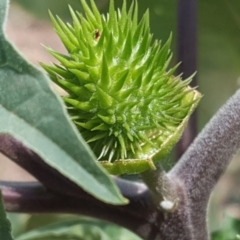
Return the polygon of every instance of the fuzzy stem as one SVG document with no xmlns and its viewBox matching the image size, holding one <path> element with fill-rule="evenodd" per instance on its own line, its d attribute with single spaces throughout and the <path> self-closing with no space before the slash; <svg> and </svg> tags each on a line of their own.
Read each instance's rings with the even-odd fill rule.
<svg viewBox="0 0 240 240">
<path fill-rule="evenodd" d="M 37 182 L 22 183 L 16 182 L 7 182 L 1 181 L 0 185 L 6 210 L 12 212 L 39 213 L 68 213 L 85 215 L 109 221 L 118 224 L 136 232 L 139 226 L 148 226 L 149 229 L 154 229 L 154 221 L 149 222 L 146 217 L 152 214 L 151 207 L 149 204 L 150 197 L 146 188 L 143 184 L 131 184 L 130 182 L 118 181 L 118 185 L 130 200 L 130 204 L 126 206 L 115 206 L 103 203 L 91 196 L 85 192 L 83 192 L 77 196 L 71 196 L 67 195 L 63 192 L 60 194 L 54 193 L 45 189 L 42 185 Z M 66 186 L 62 186 L 65 191 Z M 141 212 L 137 210 L 141 208 Z M 125 190 L 127 184 L 127 190 Z"/>
<path fill-rule="evenodd" d="M 205 214 L 209 197 L 216 183 L 225 170 L 229 162 L 240 147 L 240 90 L 238 90 L 217 113 L 206 126 L 204 129 L 180 160 L 175 166 L 169 174 L 170 178 L 178 179 L 182 182 L 187 193 L 190 205 L 189 206 L 191 210 L 191 217 L 193 221 L 193 227 L 196 236 L 200 237 L 196 239 L 207 239 L 207 232 L 201 227 L 196 226 L 206 226 L 206 218 Z"/>
<path fill-rule="evenodd" d="M 150 191 L 153 197 L 153 199 L 157 207 L 157 208 L 161 208 L 160 205 L 163 201 L 166 201 L 174 203 L 178 200 L 177 199 L 176 186 L 175 186 L 173 181 L 171 181 L 163 169 L 159 166 L 156 170 L 148 170 L 144 172 L 141 174 L 142 178 L 149 188 Z"/>
</svg>

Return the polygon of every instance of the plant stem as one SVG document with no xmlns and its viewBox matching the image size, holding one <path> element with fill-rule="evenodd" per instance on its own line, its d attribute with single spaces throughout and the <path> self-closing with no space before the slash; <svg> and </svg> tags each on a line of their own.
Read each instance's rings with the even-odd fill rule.
<svg viewBox="0 0 240 240">
<path fill-rule="evenodd" d="M 197 0 L 178 0 L 178 15 L 177 28 L 178 32 L 177 41 L 177 62 L 182 62 L 178 69 L 178 73 L 182 75 L 184 79 L 187 78 L 197 71 L 197 66 Z M 185 130 L 183 134 L 181 139 L 177 145 L 176 152 L 176 157 L 178 161 L 182 155 L 186 150 L 198 134 L 197 125 L 197 112 L 195 111 L 190 117 L 188 125 Z M 197 86 L 196 75 L 191 83 L 192 88 Z"/>
<path fill-rule="evenodd" d="M 206 225 L 206 218 L 205 213 L 210 195 L 215 185 L 225 170 L 232 157 L 240 147 L 240 90 L 238 90 L 217 113 L 210 121 L 196 139 L 179 161 L 174 167 L 169 174 L 169 178 L 176 178 L 180 180 L 185 187 L 189 202 L 189 206 L 191 217 L 193 220 L 193 228 L 196 236 L 200 237 L 197 239 L 207 239 L 207 231 L 202 227 L 197 227 Z"/>
<path fill-rule="evenodd" d="M 148 170 L 144 172 L 141 174 L 142 178 L 149 188 L 150 191 L 153 197 L 153 199 L 157 207 L 157 208 L 161 209 L 161 205 L 159 205 L 165 201 L 166 201 L 170 203 L 175 203 L 178 199 L 176 191 L 176 187 L 173 181 L 167 175 L 163 169 L 159 166 L 156 170 Z"/>
<path fill-rule="evenodd" d="M 150 206 L 151 199 L 146 187 L 144 184 L 131 183 L 123 180 L 117 181 L 117 182 L 124 195 L 129 198 L 130 202 L 128 206 L 115 206 L 103 203 L 86 193 L 82 191 L 82 193 L 77 196 L 71 196 L 64 194 L 64 191 L 60 194 L 49 191 L 37 182 L 22 183 L 16 182 L 0 182 L 0 187 L 2 190 L 6 210 L 13 212 L 38 213 L 68 213 L 85 215 L 109 221 L 127 228 L 134 232 L 138 232 L 140 226 L 147 226 L 151 230 L 155 228 L 155 224 L 156 216 L 153 216 L 155 210 Z M 148 218 L 152 218 L 149 222 Z M 65 186 L 62 186 L 65 191 Z M 146 237 L 143 234 L 142 237 Z"/>
</svg>

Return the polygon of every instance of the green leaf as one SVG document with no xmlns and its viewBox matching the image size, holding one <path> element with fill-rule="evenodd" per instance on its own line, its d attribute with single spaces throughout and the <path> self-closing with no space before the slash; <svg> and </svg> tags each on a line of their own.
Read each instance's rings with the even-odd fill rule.
<svg viewBox="0 0 240 240">
<path fill-rule="evenodd" d="M 49 165 L 91 194 L 95 197 L 105 202 L 113 204 L 123 204 L 127 202 L 120 193 L 118 189 L 104 169 L 99 165 L 90 149 L 78 132 L 76 128 L 69 118 L 64 105 L 59 97 L 52 90 L 49 79 L 40 71 L 27 62 L 14 48 L 5 37 L 2 28 L 0 31 L 0 133 L 10 134 L 36 153 Z M 3 25 L 8 1 L 6 0 L 0 0 L 0 25 Z"/>
<path fill-rule="evenodd" d="M 91 240 L 95 239 L 104 240 L 110 240 L 110 239 L 99 227 L 92 225 L 85 224 L 78 221 L 72 220 L 74 221 L 65 221 L 57 223 L 51 224 L 47 226 L 37 229 L 33 230 L 22 235 L 17 238 L 16 240 L 61 240 L 68 240 L 72 239 L 79 240 Z"/>
<path fill-rule="evenodd" d="M 222 225 L 223 225 L 219 230 L 212 233 L 211 239 L 214 240 L 235 240 L 239 239 L 238 235 L 240 234 L 240 219 L 237 219 L 227 214 L 225 217 L 225 218 Z"/>
<path fill-rule="evenodd" d="M 13 238 L 11 234 L 11 226 L 9 220 L 7 219 L 3 204 L 1 190 L 0 193 L 0 239 L 3 240 L 13 240 Z"/>
<path fill-rule="evenodd" d="M 92 219 L 86 218 L 82 218 L 79 220 L 67 220 L 50 224 L 46 226 L 35 229 L 19 236 L 16 240 L 74 240 L 109 240 L 113 239 L 122 240 L 140 240 L 140 238 L 134 234 L 127 230 L 121 227 L 111 224 Z"/>
</svg>

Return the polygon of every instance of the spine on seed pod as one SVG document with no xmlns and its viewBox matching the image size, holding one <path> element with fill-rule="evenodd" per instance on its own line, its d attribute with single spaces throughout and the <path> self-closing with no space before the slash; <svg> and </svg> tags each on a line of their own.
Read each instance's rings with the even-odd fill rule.
<svg viewBox="0 0 240 240">
<path fill-rule="evenodd" d="M 95 154 L 98 160 L 110 173 L 115 175 L 140 173 L 149 169 L 155 169 L 155 163 L 160 160 L 169 152 L 180 137 L 187 123 L 190 116 L 202 96 L 198 91 L 189 87 L 192 77 L 182 81 L 181 76 L 173 76 L 178 64 L 170 69 L 168 67 L 172 57 L 170 49 L 171 36 L 163 46 L 159 40 L 153 41 L 149 28 L 149 15 L 147 11 L 139 21 L 138 16 L 138 7 L 137 2 L 133 2 L 128 11 L 124 0 L 122 8 L 115 11 L 113 0 L 110 1 L 109 12 L 106 16 L 100 14 L 93 0 L 90 1 L 90 6 L 83 0 L 81 0 L 85 16 L 69 7 L 72 18 L 72 24 L 65 24 L 58 16 L 54 17 L 50 12 L 50 16 L 56 31 L 67 50 L 67 55 L 56 52 L 50 48 L 46 48 L 60 63 L 51 65 L 41 64 L 53 81 L 68 93 L 63 98 L 70 116 L 78 128 L 80 132 Z"/>
</svg>

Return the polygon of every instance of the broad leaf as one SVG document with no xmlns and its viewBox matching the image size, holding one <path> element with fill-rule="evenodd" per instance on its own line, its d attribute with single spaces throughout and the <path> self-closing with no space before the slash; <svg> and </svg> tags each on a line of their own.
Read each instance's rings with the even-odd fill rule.
<svg viewBox="0 0 240 240">
<path fill-rule="evenodd" d="M 107 174 L 105 170 L 97 163 L 93 154 L 78 132 L 74 124 L 70 121 L 63 104 L 58 96 L 54 93 L 49 84 L 48 78 L 40 71 L 27 62 L 14 48 L 4 36 L 3 29 L 0 33 L 0 133 L 7 133 L 19 140 L 26 146 L 35 152 L 49 165 L 91 194 L 102 201 L 113 204 L 123 204 L 127 202 L 122 196 L 116 186 Z M 3 26 L 8 0 L 0 0 L 0 25 Z"/>
<path fill-rule="evenodd" d="M 13 240 L 13 238 L 11 234 L 11 226 L 9 220 L 7 219 L 3 204 L 2 199 L 1 190 L 0 192 L 0 239 L 3 240 Z"/>
<path fill-rule="evenodd" d="M 100 240 L 110 240 L 114 239 L 121 240 L 140 240 L 140 238 L 135 235 L 127 230 L 112 224 L 102 222 L 95 220 L 84 218 L 80 220 L 71 220 L 54 223 L 41 228 L 35 229 L 19 236 L 16 240 L 62 240 L 62 239 L 66 240 L 70 239 L 79 240 L 91 240 L 95 239 Z"/>
</svg>

